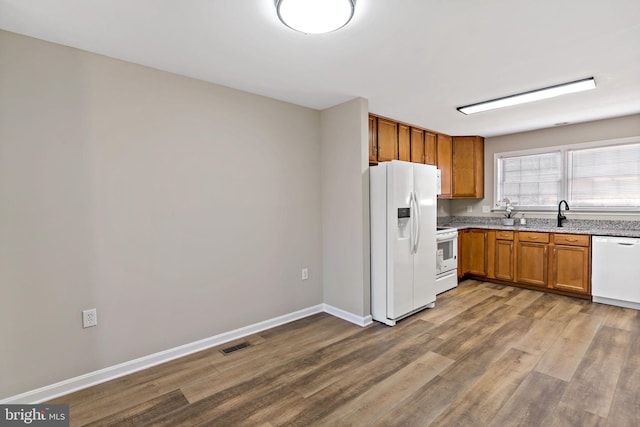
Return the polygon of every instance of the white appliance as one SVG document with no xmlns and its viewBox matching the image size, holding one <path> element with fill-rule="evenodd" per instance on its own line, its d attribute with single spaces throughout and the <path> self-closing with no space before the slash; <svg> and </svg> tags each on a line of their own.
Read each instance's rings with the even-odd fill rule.
<svg viewBox="0 0 640 427">
<path fill-rule="evenodd" d="M 373 319 L 392 326 L 399 320 L 422 309 L 434 306 L 436 295 L 435 283 L 436 269 L 436 216 L 437 170 L 434 166 L 393 160 L 370 168 L 371 263 L 371 305 Z"/>
<path fill-rule="evenodd" d="M 592 241 L 592 300 L 596 302 L 636 309 L 640 309 L 640 284 L 637 280 L 640 276 L 640 239 L 634 238 L 598 236 L 593 236 Z"/>
<path fill-rule="evenodd" d="M 438 227 L 436 233 L 437 248 L 436 257 L 436 295 L 456 287 L 458 283 L 457 277 L 458 229 L 449 227 Z"/>
</svg>

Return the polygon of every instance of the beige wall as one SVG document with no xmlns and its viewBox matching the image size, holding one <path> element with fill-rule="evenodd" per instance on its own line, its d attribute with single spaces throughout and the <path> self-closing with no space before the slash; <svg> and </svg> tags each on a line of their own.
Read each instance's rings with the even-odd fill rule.
<svg viewBox="0 0 640 427">
<path fill-rule="evenodd" d="M 320 193 L 320 112 L 9 33 L 0 31 L 0 354 L 0 399 L 85 373 L 322 303 L 322 257 Z M 81 329 L 81 309 L 98 308 L 98 327 Z M 300 281 L 301 267 L 310 267 L 310 280 Z"/>
<path fill-rule="evenodd" d="M 370 266 L 369 243 L 369 192 L 368 169 L 368 102 L 361 98 L 353 100 L 323 111 L 321 116 L 322 164 L 322 222 L 323 244 L 323 294 L 324 302 L 332 306 L 361 317 L 370 315 Z"/>
<path fill-rule="evenodd" d="M 500 216 L 500 213 L 488 214 L 482 214 L 482 205 L 492 206 L 494 189 L 494 153 L 580 143 L 629 137 L 640 135 L 640 114 L 559 127 L 489 138 L 485 139 L 485 198 L 481 200 L 475 199 L 451 200 L 451 215 L 462 216 Z M 609 219 L 640 220 L 640 215 L 608 215 L 570 212 L 572 216 L 584 219 Z M 555 213 L 534 213 L 526 215 L 532 217 L 555 217 Z M 472 205 L 473 213 L 467 213 L 466 207 Z"/>
</svg>

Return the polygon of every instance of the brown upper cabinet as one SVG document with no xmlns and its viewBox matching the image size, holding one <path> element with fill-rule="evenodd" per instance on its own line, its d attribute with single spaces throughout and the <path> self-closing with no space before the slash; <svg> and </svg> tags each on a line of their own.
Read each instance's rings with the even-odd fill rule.
<svg viewBox="0 0 640 427">
<path fill-rule="evenodd" d="M 413 161 L 411 158 L 411 128 L 407 125 L 400 123 L 398 125 L 398 159 L 402 161 Z"/>
<path fill-rule="evenodd" d="M 425 155 L 425 159 L 424 163 L 432 165 L 437 165 L 436 156 L 436 143 L 437 135 L 431 132 L 425 131 L 424 133 Z"/>
<path fill-rule="evenodd" d="M 381 162 L 384 161 L 390 161 L 399 158 L 398 151 L 398 123 L 378 116 L 377 121 L 377 161 Z"/>
<path fill-rule="evenodd" d="M 422 163 L 433 165 L 436 166 L 436 134 L 419 128 L 411 127 L 411 162 Z"/>
<path fill-rule="evenodd" d="M 425 132 L 423 130 L 416 128 L 411 128 L 411 162 L 420 163 L 425 163 L 425 141 L 424 136 Z"/>
<path fill-rule="evenodd" d="M 368 119 L 369 141 L 369 163 L 373 164 L 377 163 L 377 152 L 378 148 L 377 137 L 377 117 L 369 115 Z"/>
<path fill-rule="evenodd" d="M 436 142 L 437 156 L 437 166 L 441 173 L 441 191 L 440 198 L 451 198 L 452 196 L 452 137 L 444 134 L 438 134 Z"/>
<path fill-rule="evenodd" d="M 395 121 L 387 118 L 369 114 L 369 163 L 373 165 L 385 161 L 398 160 L 435 165 L 441 172 L 441 191 L 440 198 L 484 198 L 484 139 L 479 136 L 457 136 L 453 137 Z"/>
<path fill-rule="evenodd" d="M 454 136 L 452 140 L 452 198 L 484 198 L 484 139 L 479 136 Z"/>
</svg>

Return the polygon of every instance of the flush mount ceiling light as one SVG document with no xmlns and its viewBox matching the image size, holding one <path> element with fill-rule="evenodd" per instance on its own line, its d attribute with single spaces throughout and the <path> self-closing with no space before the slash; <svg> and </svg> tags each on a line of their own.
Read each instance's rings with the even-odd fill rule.
<svg viewBox="0 0 640 427">
<path fill-rule="evenodd" d="M 330 32 L 341 28 L 349 22 L 353 16 L 355 5 L 355 0 L 276 0 L 276 8 L 279 19 L 287 26 L 297 31 L 309 34 L 318 34 Z"/>
<path fill-rule="evenodd" d="M 466 115 L 485 111 L 499 108 L 521 104 L 554 97 L 561 95 L 588 90 L 597 88 L 593 77 L 535 90 L 523 93 L 500 98 L 457 108 L 457 110 Z"/>
</svg>

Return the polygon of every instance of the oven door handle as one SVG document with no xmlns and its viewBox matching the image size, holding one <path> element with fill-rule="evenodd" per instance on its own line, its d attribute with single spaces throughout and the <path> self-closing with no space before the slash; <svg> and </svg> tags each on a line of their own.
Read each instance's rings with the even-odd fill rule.
<svg viewBox="0 0 640 427">
<path fill-rule="evenodd" d="M 437 234 L 436 232 L 436 240 L 440 242 L 449 241 L 453 240 L 457 238 L 457 233 L 451 233 Z"/>
</svg>

